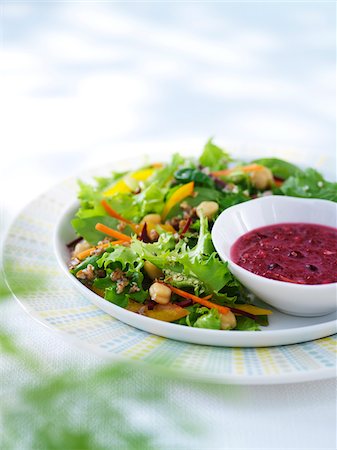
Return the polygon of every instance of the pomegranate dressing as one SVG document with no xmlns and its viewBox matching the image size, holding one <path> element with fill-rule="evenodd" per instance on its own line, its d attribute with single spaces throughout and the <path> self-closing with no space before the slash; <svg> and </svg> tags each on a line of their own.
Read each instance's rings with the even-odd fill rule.
<svg viewBox="0 0 337 450">
<path fill-rule="evenodd" d="M 275 280 L 300 284 L 315 285 L 337 282 L 337 228 L 315 224 L 303 223 L 282 223 L 256 229 L 249 232 L 240 237 L 233 245 L 231 249 L 231 257 L 234 263 L 255 274 Z"/>
</svg>

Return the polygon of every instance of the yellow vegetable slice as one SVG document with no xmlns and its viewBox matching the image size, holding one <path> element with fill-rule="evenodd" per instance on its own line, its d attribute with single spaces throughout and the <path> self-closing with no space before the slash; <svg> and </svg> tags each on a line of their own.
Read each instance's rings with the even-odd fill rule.
<svg viewBox="0 0 337 450">
<path fill-rule="evenodd" d="M 132 173 L 132 177 L 136 180 L 139 181 L 143 181 L 147 180 L 154 172 L 156 170 L 152 168 L 147 168 L 149 169 L 145 169 Z"/>
<path fill-rule="evenodd" d="M 144 181 L 150 177 L 154 173 L 155 169 L 153 168 L 149 168 L 130 173 L 126 175 L 120 180 L 112 186 L 103 192 L 103 197 L 109 197 L 116 193 L 126 193 L 134 191 L 138 188 L 139 181 Z"/>
<path fill-rule="evenodd" d="M 272 313 L 272 311 L 267 309 L 262 308 L 252 305 L 235 305 L 235 309 L 237 310 L 241 310 L 257 316 L 260 315 L 271 315 Z"/>
<path fill-rule="evenodd" d="M 148 317 L 167 322 L 171 322 L 187 316 L 189 313 L 189 311 L 183 308 L 178 305 L 175 305 L 170 303 L 166 305 L 156 305 L 153 310 L 147 310 L 144 314 Z"/>
<path fill-rule="evenodd" d="M 162 220 L 166 220 L 165 219 L 172 208 L 178 203 L 179 203 L 187 197 L 192 195 L 194 190 L 194 183 L 193 181 L 191 182 L 186 184 L 177 189 L 170 198 L 165 205 L 162 214 Z"/>
<path fill-rule="evenodd" d="M 103 197 L 109 197 L 116 193 L 120 193 L 123 192 L 127 193 L 132 191 L 132 190 L 124 180 L 123 178 L 122 180 L 120 180 L 110 188 L 103 192 Z"/>
</svg>

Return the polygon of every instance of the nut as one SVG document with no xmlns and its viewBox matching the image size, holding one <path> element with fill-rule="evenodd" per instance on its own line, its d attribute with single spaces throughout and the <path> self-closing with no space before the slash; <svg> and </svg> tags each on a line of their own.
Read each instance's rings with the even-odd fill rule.
<svg viewBox="0 0 337 450">
<path fill-rule="evenodd" d="M 220 314 L 220 326 L 222 330 L 229 330 L 235 328 L 237 323 L 235 315 L 230 311 L 226 314 Z"/>
<path fill-rule="evenodd" d="M 159 268 L 152 263 L 148 261 L 145 261 L 144 265 L 144 269 L 149 278 L 153 280 L 157 279 L 161 277 L 162 277 L 163 273 Z"/>
<path fill-rule="evenodd" d="M 198 205 L 196 209 L 196 213 L 199 218 L 202 216 L 206 217 L 209 219 L 213 217 L 218 211 L 219 210 L 219 206 L 217 202 L 211 201 L 203 201 Z"/>
<path fill-rule="evenodd" d="M 264 190 L 272 186 L 274 180 L 272 172 L 266 167 L 262 166 L 257 170 L 255 170 L 249 173 L 249 175 L 252 185 L 256 188 L 260 190 Z"/>
<path fill-rule="evenodd" d="M 94 271 L 94 267 L 92 264 L 88 264 L 86 268 L 82 270 L 80 270 L 76 273 L 76 277 L 79 279 L 84 280 L 93 280 L 95 277 Z"/>
<path fill-rule="evenodd" d="M 164 305 L 169 303 L 171 298 L 171 289 L 165 285 L 157 282 L 154 282 L 149 289 L 151 300 L 155 301 L 156 303 Z"/>
<path fill-rule="evenodd" d="M 157 231 L 153 229 L 148 232 L 148 236 L 151 240 L 152 241 L 157 241 L 159 237 L 159 235 Z"/>
</svg>

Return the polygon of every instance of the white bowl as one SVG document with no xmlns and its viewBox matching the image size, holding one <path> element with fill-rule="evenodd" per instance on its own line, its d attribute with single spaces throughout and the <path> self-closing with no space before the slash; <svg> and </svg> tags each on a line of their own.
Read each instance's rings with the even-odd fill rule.
<svg viewBox="0 0 337 450">
<path fill-rule="evenodd" d="M 281 311 L 288 314 L 308 317 L 325 315 L 337 310 L 337 283 L 317 285 L 302 285 L 269 279 L 252 273 L 233 262 L 230 255 L 231 247 L 240 236 L 250 231 L 260 227 L 281 223 L 312 223 L 335 227 L 337 223 L 337 204 L 331 201 L 315 199 L 306 199 L 282 196 L 269 196 L 252 200 L 229 208 L 220 214 L 216 221 L 212 230 L 212 237 L 215 248 L 223 261 L 228 261 L 231 272 L 237 277 L 239 281 L 261 299 Z"/>
</svg>

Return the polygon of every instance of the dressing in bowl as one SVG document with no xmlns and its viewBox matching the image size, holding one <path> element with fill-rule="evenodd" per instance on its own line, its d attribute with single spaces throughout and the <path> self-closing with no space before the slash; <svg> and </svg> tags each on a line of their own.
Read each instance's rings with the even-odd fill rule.
<svg viewBox="0 0 337 450">
<path fill-rule="evenodd" d="M 212 231 L 212 238 L 216 249 L 223 261 L 228 261 L 230 270 L 244 285 L 265 302 L 288 314 L 304 316 L 317 316 L 330 313 L 337 310 L 337 204 L 326 200 L 297 198 L 281 196 L 269 196 L 242 203 L 226 210 L 217 218 Z"/>
</svg>

